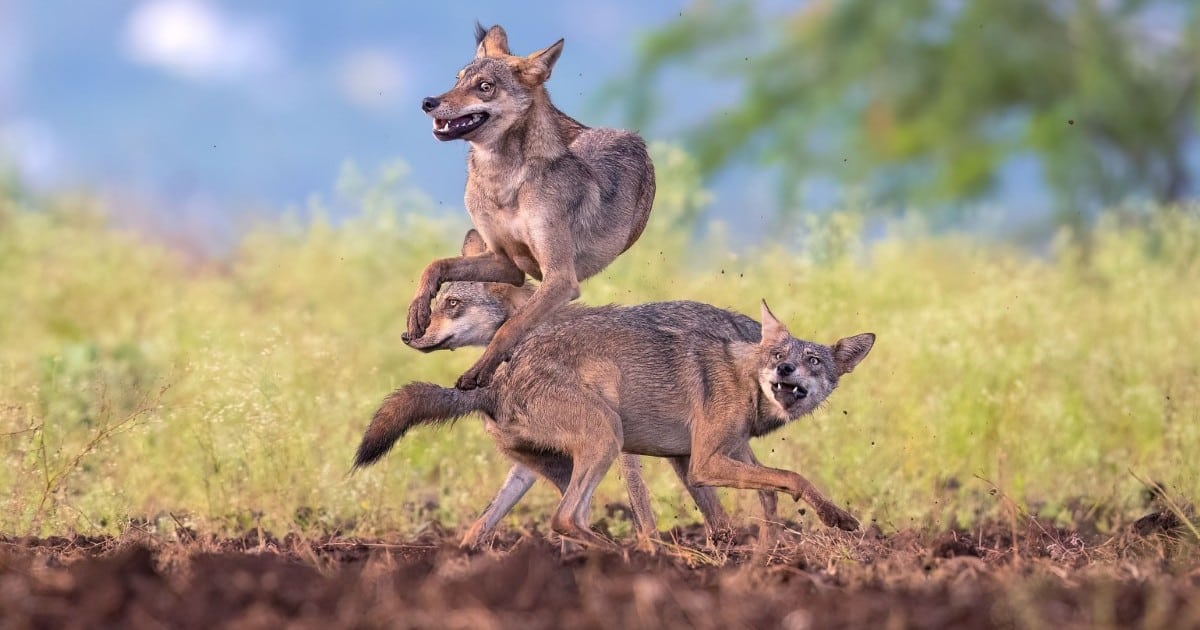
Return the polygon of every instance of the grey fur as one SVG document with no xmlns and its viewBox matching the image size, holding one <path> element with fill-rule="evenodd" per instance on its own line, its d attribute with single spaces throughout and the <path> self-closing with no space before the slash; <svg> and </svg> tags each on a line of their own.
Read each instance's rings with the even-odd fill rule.
<svg viewBox="0 0 1200 630">
<path fill-rule="evenodd" d="M 750 318 L 695 302 L 675 301 L 624 307 L 572 307 L 529 333 L 517 346 L 490 388 L 466 392 L 442 388 L 433 398 L 461 401 L 438 404 L 456 413 L 470 405 L 485 415 L 487 429 L 507 456 L 555 483 L 564 493 L 551 524 L 554 530 L 570 538 L 597 543 L 606 542 L 588 529 L 587 515 L 592 492 L 619 453 L 688 458 L 687 475 L 690 486 L 723 486 L 787 494 L 810 503 L 825 524 L 846 529 L 858 528 L 856 519 L 824 497 L 810 482 L 794 472 L 760 466 L 749 449 L 749 437 L 769 433 L 813 410 L 835 390 L 840 377 L 869 353 L 875 337 L 869 333 L 841 340 L 832 347 L 797 339 L 762 305 L 762 340 L 756 343 L 734 338 L 752 336 L 757 326 Z M 413 412 L 392 407 L 392 413 L 377 413 L 367 433 L 373 435 L 403 434 L 387 428 L 392 423 L 415 424 Z M 403 387 L 391 396 L 407 397 Z M 421 418 L 419 422 L 438 422 L 437 418 Z"/>
<path fill-rule="evenodd" d="M 498 330 L 480 359 L 456 383 L 463 390 L 488 384 L 494 370 L 532 327 L 579 294 L 579 282 L 600 272 L 637 240 L 646 225 L 655 194 L 654 170 L 643 140 L 631 131 L 588 128 L 554 107 L 544 86 L 562 50 L 563 40 L 525 57 L 511 56 L 503 29 L 495 25 L 478 38 L 476 58 L 461 71 L 455 87 L 444 95 L 428 98 L 422 106 L 434 120 L 435 136 L 445 140 L 462 138 L 470 143 L 465 201 L 468 212 L 487 249 L 475 256 L 436 260 L 424 269 L 409 310 L 405 342 L 421 339 L 429 325 L 432 300 L 443 283 L 455 281 L 500 282 L 520 286 L 528 275 L 542 281 L 538 289 Z"/>
<path fill-rule="evenodd" d="M 529 286 L 515 287 L 498 283 L 453 282 L 444 285 L 434 302 L 430 325 L 425 335 L 412 346 L 426 352 L 472 346 L 485 346 L 499 327 L 534 290 Z M 501 488 L 463 538 L 462 546 L 475 546 L 517 503 L 533 483 L 534 473 L 517 462 L 510 470 Z M 618 463 L 626 485 L 635 527 L 641 540 L 649 540 L 657 535 L 657 525 L 641 470 L 640 457 L 622 453 Z M 713 488 L 690 486 L 687 481 L 688 457 L 669 458 L 671 466 L 699 507 L 709 535 L 723 535 L 729 528 L 729 521 Z M 713 334 L 729 334 L 738 339 L 757 343 L 760 337 L 759 324 L 749 320 L 734 328 L 714 326 L 706 331 Z M 469 230 L 464 240 L 462 256 L 477 254 L 484 246 L 476 231 Z M 764 518 L 769 524 L 777 519 L 773 493 L 763 492 Z M 550 321 L 571 317 L 590 307 L 569 305 L 550 315 Z"/>
</svg>

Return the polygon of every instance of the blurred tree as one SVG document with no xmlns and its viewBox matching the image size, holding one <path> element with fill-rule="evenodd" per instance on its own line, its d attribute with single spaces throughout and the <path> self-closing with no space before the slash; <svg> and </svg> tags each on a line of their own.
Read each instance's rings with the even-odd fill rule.
<svg viewBox="0 0 1200 630">
<path fill-rule="evenodd" d="M 637 71 L 621 91 L 632 124 L 642 126 L 666 116 L 660 103 L 678 91 L 657 91 L 658 72 L 669 65 L 700 68 L 741 84 L 742 99 L 708 117 L 684 134 L 704 173 L 711 173 L 737 158 L 751 157 L 781 166 L 784 173 L 826 174 L 847 182 L 865 184 L 873 198 L 930 204 L 978 197 L 994 187 L 1000 167 L 1013 157 L 1036 156 L 1059 209 L 1058 220 L 1069 220 L 1080 212 L 1133 194 L 1171 203 L 1192 192 L 1187 156 L 1197 150 L 1197 74 L 1200 69 L 1200 1 L 1184 0 L 812 0 L 781 15 L 759 13 L 752 1 L 701 2 L 641 42 Z M 796 201 L 795 177 L 780 177 L 785 208 Z"/>
</svg>

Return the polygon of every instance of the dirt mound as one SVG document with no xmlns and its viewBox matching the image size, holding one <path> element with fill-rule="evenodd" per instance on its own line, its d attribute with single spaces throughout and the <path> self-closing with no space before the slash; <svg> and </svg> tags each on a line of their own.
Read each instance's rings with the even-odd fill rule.
<svg viewBox="0 0 1200 630">
<path fill-rule="evenodd" d="M 1113 537 L 1090 539 L 1032 521 L 1016 532 L 995 526 L 930 535 L 910 531 L 891 534 L 784 529 L 770 543 L 757 541 L 754 530 L 739 530 L 718 546 L 706 546 L 696 528 L 670 531 L 652 554 L 627 548 L 567 552 L 538 536 L 502 535 L 488 550 L 468 552 L 456 548 L 453 533 L 437 530 L 413 540 L 387 541 L 250 534 L 235 539 L 195 538 L 184 544 L 131 535 L 119 538 L 0 539 L 0 625 L 7 627 L 278 627 L 287 624 L 309 627 L 566 628 L 674 626 L 700 628 L 779 627 L 787 628 L 904 626 L 945 627 L 1139 625 L 1145 627 L 1200 626 L 1200 555 L 1193 543 L 1164 532 L 1143 536 L 1132 531 Z"/>
</svg>

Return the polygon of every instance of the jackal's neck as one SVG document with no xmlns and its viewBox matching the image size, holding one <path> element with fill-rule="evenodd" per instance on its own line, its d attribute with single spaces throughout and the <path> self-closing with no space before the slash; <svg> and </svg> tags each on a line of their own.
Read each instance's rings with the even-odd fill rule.
<svg viewBox="0 0 1200 630">
<path fill-rule="evenodd" d="M 731 359 L 735 375 L 738 380 L 740 389 L 747 392 L 753 392 L 752 397 L 756 410 L 761 408 L 760 400 L 762 393 L 759 384 L 759 372 L 761 365 L 759 354 L 760 349 L 758 343 L 740 341 L 736 341 L 728 345 L 728 354 Z"/>
<path fill-rule="evenodd" d="M 740 390 L 751 394 L 751 411 L 752 415 L 749 419 L 749 428 L 752 436 L 761 436 L 776 430 L 791 420 L 763 391 L 760 384 L 761 360 L 759 354 L 759 343 L 736 342 L 730 345 L 730 352 L 739 382 Z"/>
<path fill-rule="evenodd" d="M 729 344 L 728 349 L 739 378 L 749 379 L 757 382 L 757 374 L 759 362 L 759 344 L 745 341 L 736 341 Z"/>
<path fill-rule="evenodd" d="M 564 126 L 559 119 L 565 116 L 554 107 L 545 88 L 539 88 L 533 96 L 531 105 L 521 119 L 510 127 L 500 139 L 496 146 L 489 153 L 504 160 L 554 159 L 568 152 L 569 140 L 564 134 Z"/>
</svg>

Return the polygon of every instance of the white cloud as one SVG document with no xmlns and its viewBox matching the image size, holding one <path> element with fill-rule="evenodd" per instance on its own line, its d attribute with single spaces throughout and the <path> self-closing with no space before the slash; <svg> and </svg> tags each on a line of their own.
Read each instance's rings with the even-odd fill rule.
<svg viewBox="0 0 1200 630">
<path fill-rule="evenodd" d="M 216 6 L 197 0 L 151 0 L 137 5 L 128 18 L 124 35 L 124 49 L 129 58 L 138 63 L 157 67 L 175 76 L 191 80 L 236 81 L 258 77 L 278 69 L 284 62 L 283 49 L 276 30 L 267 21 L 228 15 Z"/>
<path fill-rule="evenodd" d="M 400 100 L 405 85 L 406 71 L 399 59 L 389 51 L 373 48 L 364 48 L 353 51 L 343 59 L 338 72 L 338 81 L 343 97 L 355 105 L 367 109 L 390 109 Z"/>
</svg>

